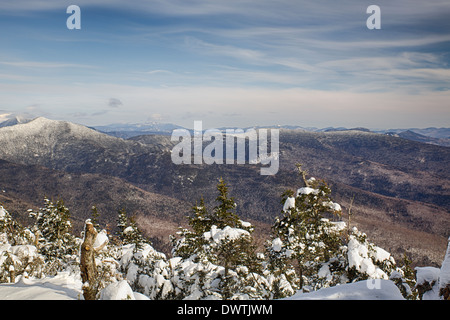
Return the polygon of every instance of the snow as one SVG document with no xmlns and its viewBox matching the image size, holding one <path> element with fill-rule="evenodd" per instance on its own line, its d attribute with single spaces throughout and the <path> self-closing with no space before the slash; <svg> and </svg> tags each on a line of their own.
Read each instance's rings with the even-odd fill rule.
<svg viewBox="0 0 450 320">
<path fill-rule="evenodd" d="M 34 258 L 38 256 L 38 253 L 36 247 L 31 245 L 19 245 L 15 246 L 10 246 L 9 251 L 20 259 L 26 259 L 31 262 Z"/>
<path fill-rule="evenodd" d="M 283 207 L 283 211 L 286 212 L 291 208 L 295 208 L 295 198 L 293 197 L 288 197 L 285 202 Z"/>
<path fill-rule="evenodd" d="M 16 283 L 0 284 L 0 296 L 2 300 L 77 300 L 82 297 L 81 286 L 81 279 L 68 272 L 59 272 L 55 277 L 46 277 L 42 279 L 28 279 L 21 276 Z"/>
<path fill-rule="evenodd" d="M 213 224 L 210 231 L 204 233 L 203 237 L 207 240 L 211 240 L 215 242 L 220 242 L 225 239 L 234 240 L 244 235 L 249 235 L 251 234 L 247 231 L 242 229 L 237 228 L 233 228 L 229 226 L 227 226 L 223 229 L 218 228 L 214 225 Z"/>
<path fill-rule="evenodd" d="M 445 287 L 450 285 L 450 236 L 448 240 L 448 245 L 445 257 L 440 270 L 439 287 L 439 289 L 444 289 Z"/>
<path fill-rule="evenodd" d="M 404 300 L 403 296 L 395 284 L 389 280 L 375 279 L 377 280 L 366 280 L 348 284 L 337 285 L 333 287 L 323 288 L 310 293 L 306 293 L 298 292 L 292 296 L 283 300 Z"/>
<path fill-rule="evenodd" d="M 110 242 L 109 241 L 106 230 L 102 230 L 97 234 L 93 247 L 95 248 L 99 248 L 106 243 Z M 106 247 L 104 247 L 103 249 L 104 251 Z"/>
<path fill-rule="evenodd" d="M 309 187 L 302 187 L 297 190 L 297 195 L 295 196 L 299 196 L 301 194 L 305 194 L 307 195 L 312 193 L 313 194 L 317 195 L 320 192 L 318 191 L 320 190 Z"/>
<path fill-rule="evenodd" d="M 433 267 L 416 267 L 416 286 L 421 286 L 425 285 L 426 287 L 430 286 L 431 290 L 424 292 L 422 299 L 425 300 L 438 300 L 439 290 L 438 285 L 440 274 L 440 269 Z"/>
<path fill-rule="evenodd" d="M 349 268 L 354 267 L 361 272 L 366 273 L 373 278 L 381 278 L 388 279 L 387 275 L 379 268 L 375 266 L 372 260 L 369 256 L 369 250 L 367 246 L 361 243 L 355 238 L 352 236 L 348 244 L 348 256 Z M 380 255 L 375 258 L 380 262 L 381 257 L 385 255 L 384 250 L 380 248 Z"/>
<path fill-rule="evenodd" d="M 331 210 L 336 211 L 340 211 L 342 210 L 341 206 L 337 203 L 330 201 L 326 201 L 328 202 L 324 202 L 323 205 L 329 207 Z"/>
<path fill-rule="evenodd" d="M 5 209 L 1 206 L 0 207 L 0 221 L 3 221 L 5 218 L 7 214 L 6 213 Z"/>
<path fill-rule="evenodd" d="M 239 221 L 243 227 L 247 228 L 251 228 L 252 226 L 253 225 L 249 222 L 240 220 Z"/>
<path fill-rule="evenodd" d="M 100 294 L 100 300 L 136 300 L 133 292 L 130 286 L 126 280 L 122 280 L 114 283 L 112 283 L 102 290 Z"/>
<path fill-rule="evenodd" d="M 331 228 L 336 231 L 338 232 L 344 230 L 347 226 L 346 222 L 342 221 L 337 221 L 333 222 L 334 221 L 330 222 L 331 224 Z"/>
<path fill-rule="evenodd" d="M 282 248 L 282 246 L 283 244 L 281 239 L 279 238 L 275 238 L 272 242 L 272 249 L 277 252 L 280 252 Z"/>
<path fill-rule="evenodd" d="M 57 276 L 53 277 L 47 277 L 43 279 L 27 279 L 22 276 L 16 284 L 0 284 L 0 295 L 2 300 L 76 300 L 83 299 L 81 289 L 81 280 L 76 275 L 65 272 L 59 272 Z M 375 280 L 367 280 L 325 288 L 309 293 L 298 292 L 292 296 L 283 300 L 403 300 L 401 293 L 392 281 L 388 280 L 377 279 Z M 100 296 L 100 300 L 148 300 L 147 296 L 133 291 L 126 280 L 122 280 L 111 284 L 101 291 Z M 186 299 L 196 299 L 200 298 L 200 292 L 195 291 Z M 198 266 L 192 263 L 185 263 L 184 270 Z"/>
<path fill-rule="evenodd" d="M 385 260 L 390 260 L 391 258 L 391 257 L 390 253 L 383 249 L 377 246 L 376 246 L 373 248 L 374 250 L 373 254 L 374 253 L 373 257 L 375 258 L 375 261 L 381 262 Z"/>
<path fill-rule="evenodd" d="M 416 272 L 416 281 L 417 285 L 421 285 L 427 283 L 425 282 L 431 283 L 435 280 L 437 282 L 439 278 L 440 270 L 439 268 L 431 267 L 417 267 L 415 268 Z"/>
<path fill-rule="evenodd" d="M 123 230 L 123 233 L 126 234 L 131 234 L 134 230 L 135 229 L 131 226 L 129 226 Z"/>
</svg>

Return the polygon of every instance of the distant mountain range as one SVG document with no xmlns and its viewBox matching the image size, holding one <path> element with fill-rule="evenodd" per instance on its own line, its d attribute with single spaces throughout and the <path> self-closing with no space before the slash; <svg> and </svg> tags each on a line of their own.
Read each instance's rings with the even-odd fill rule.
<svg viewBox="0 0 450 320">
<path fill-rule="evenodd" d="M 165 135 L 169 135 L 176 129 L 183 128 L 177 125 L 160 123 L 156 122 L 140 124 L 114 124 L 102 126 L 98 126 L 92 127 L 97 130 L 108 134 L 114 136 L 127 139 L 128 138 L 140 135 L 157 134 Z"/>
<path fill-rule="evenodd" d="M 349 131 L 359 131 L 379 133 L 395 136 L 409 140 L 450 147 L 450 128 L 433 128 L 433 127 L 421 129 L 416 128 L 398 129 L 372 130 L 360 127 L 356 128 L 334 127 L 319 128 L 313 127 L 307 127 L 287 125 L 272 125 L 274 126 L 254 127 L 255 128 L 273 128 L 293 130 L 299 130 L 311 132 L 324 132 Z M 152 134 L 167 135 L 171 135 L 174 129 L 184 128 L 173 124 L 164 124 L 155 122 L 150 124 L 114 124 L 102 126 L 94 126 L 93 128 L 99 131 L 113 136 L 127 139 L 135 136 Z M 227 127 L 216 128 L 225 132 Z"/>
<path fill-rule="evenodd" d="M 0 123 L 0 128 L 5 127 L 12 126 L 17 124 L 26 123 L 32 120 L 21 116 L 15 116 L 11 118 L 4 121 Z"/>
<path fill-rule="evenodd" d="M 387 129 L 375 129 L 371 130 L 363 127 L 350 128 L 342 127 L 328 127 L 324 128 L 310 127 L 306 127 L 291 125 L 274 125 L 270 126 L 257 126 L 252 128 L 273 128 L 293 130 L 301 130 L 311 132 L 325 132 L 348 131 L 359 131 L 379 133 L 398 137 L 409 140 L 450 147 L 450 128 L 437 128 L 433 127 L 425 128 Z M 150 122 L 152 123 L 133 123 L 120 123 L 98 126 L 92 126 L 91 128 L 115 137 L 126 139 L 142 135 L 171 135 L 174 129 L 187 129 L 181 126 L 169 123 Z M 0 128 L 14 125 L 27 123 L 32 120 L 19 116 L 14 116 L 12 118 L 0 123 Z M 224 131 L 229 127 L 220 127 L 219 129 Z"/>
<path fill-rule="evenodd" d="M 55 198 L 63 197 L 75 220 L 75 227 L 79 230 L 85 218 L 89 216 L 92 204 L 99 207 L 102 223 L 114 226 L 118 209 L 123 207 L 136 216 L 140 225 L 163 248 L 168 241 L 167 235 L 175 233 L 178 225 L 186 225 L 185 216 L 189 214 L 192 206 L 204 195 L 207 205 L 212 206 L 216 196 L 215 187 L 218 178 L 223 177 L 230 187 L 230 193 L 236 200 L 238 213 L 242 218 L 254 222 L 262 239 L 266 236 L 274 218 L 281 213 L 280 196 L 284 190 L 299 187 L 300 180 L 296 173 L 295 163 L 302 162 L 309 175 L 326 180 L 333 190 L 333 196 L 344 208 L 344 221 L 351 202 L 354 198 L 352 223 L 364 231 L 377 243 L 399 257 L 405 252 L 422 264 L 441 263 L 450 229 L 450 148 L 401 138 L 398 133 L 383 134 L 358 130 L 329 129 L 318 132 L 298 128 L 280 129 L 280 170 L 275 176 L 260 176 L 258 165 L 176 165 L 171 162 L 170 152 L 173 145 L 168 134 L 171 129 L 160 126 L 160 134 L 145 134 L 149 127 L 139 131 L 137 125 L 115 126 L 116 131 L 132 129 L 142 133 L 129 139 L 118 138 L 94 129 L 64 121 L 49 120 L 42 117 L 0 127 L 0 202 L 21 219 L 26 220 L 26 209 L 41 207 L 44 195 Z"/>
</svg>

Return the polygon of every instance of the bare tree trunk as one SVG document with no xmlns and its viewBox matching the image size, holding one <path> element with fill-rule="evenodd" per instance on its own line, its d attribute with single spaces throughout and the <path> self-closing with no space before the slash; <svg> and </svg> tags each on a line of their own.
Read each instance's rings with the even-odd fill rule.
<svg viewBox="0 0 450 320">
<path fill-rule="evenodd" d="M 351 232 L 351 219 L 353 215 L 352 210 L 354 200 L 355 196 L 354 194 L 350 202 L 348 212 L 348 218 L 347 231 L 347 235 L 346 240 L 349 241 L 349 239 Z"/>
<path fill-rule="evenodd" d="M 83 285 L 83 295 L 85 300 L 95 300 L 97 293 L 97 287 L 96 282 L 97 274 L 97 270 L 95 262 L 95 251 L 93 246 L 97 235 L 97 232 L 94 227 L 90 220 L 87 220 L 85 224 L 85 231 L 84 240 L 81 246 L 80 266 L 81 274 Z"/>
<path fill-rule="evenodd" d="M 302 180 L 305 188 L 306 187 L 310 187 L 310 184 L 306 178 L 306 175 L 308 173 L 304 170 L 302 170 L 302 164 L 298 163 L 296 163 L 296 166 L 298 170 L 299 174 L 302 178 Z"/>
</svg>

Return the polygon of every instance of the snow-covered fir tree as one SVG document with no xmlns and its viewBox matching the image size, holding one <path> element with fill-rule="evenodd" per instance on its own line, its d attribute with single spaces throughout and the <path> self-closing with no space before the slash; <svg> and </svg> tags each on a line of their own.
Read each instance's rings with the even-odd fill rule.
<svg viewBox="0 0 450 320">
<path fill-rule="evenodd" d="M 117 230 L 116 234 L 119 240 L 122 241 L 125 237 L 124 230 L 128 227 L 129 223 L 128 220 L 128 216 L 125 209 L 124 208 L 120 208 L 122 209 L 118 210 L 117 225 Z"/>
<path fill-rule="evenodd" d="M 35 246 L 35 235 L 28 229 L 22 227 L 19 223 L 15 221 L 6 209 L 0 205 L 0 283 L 10 282 L 14 282 L 18 276 L 32 276 L 40 278 L 43 274 L 44 261 L 44 257 L 39 254 Z"/>
<path fill-rule="evenodd" d="M 144 237 L 134 218 L 128 216 L 125 209 L 121 209 L 118 213 L 117 225 L 118 229 L 117 233 L 120 244 L 120 257 L 116 260 L 118 261 L 119 269 L 123 274 L 123 278 L 127 280 L 131 288 L 135 291 L 143 294 L 154 300 L 161 299 L 175 299 L 176 293 L 171 283 L 173 274 L 167 260 L 165 254 L 159 252 L 153 248 L 149 240 Z"/>
<path fill-rule="evenodd" d="M 122 246 L 122 254 L 119 260 L 120 269 L 123 273 L 123 277 L 127 280 L 132 289 L 147 296 L 152 300 L 169 299 L 176 299 L 178 293 L 173 285 L 173 267 L 164 254 L 157 251 L 148 243 L 143 243 L 140 247 L 136 249 L 136 244 L 127 244 Z"/>
<path fill-rule="evenodd" d="M 99 217 L 100 215 L 96 206 L 94 204 L 91 208 L 91 216 L 90 220 L 94 227 L 98 232 L 102 230 L 101 229 L 99 223 Z"/>
<path fill-rule="evenodd" d="M 269 265 L 271 269 L 277 276 L 279 280 L 288 281 L 291 288 L 285 284 L 277 284 L 278 295 L 283 296 L 296 289 L 300 289 L 307 285 L 314 287 L 318 284 L 311 282 L 324 262 L 328 262 L 338 254 L 341 243 L 341 225 L 329 221 L 325 216 L 340 216 L 341 208 L 339 204 L 333 202 L 330 197 L 331 189 L 324 183 L 311 178 L 306 182 L 304 187 L 299 188 L 296 192 L 289 190 L 283 194 L 283 214 L 282 218 L 277 218 L 272 228 L 273 232 L 272 239 L 269 243 L 267 249 L 270 260 Z M 283 289 L 288 291 L 283 293 Z"/>
<path fill-rule="evenodd" d="M 142 232 L 139 228 L 134 217 L 128 217 L 125 209 L 121 209 L 118 213 L 117 225 L 118 229 L 117 235 L 122 244 L 126 245 L 129 244 L 134 244 L 134 250 L 137 251 L 143 248 L 144 244 L 150 244 L 150 241 L 143 236 Z"/>
<path fill-rule="evenodd" d="M 181 229 L 181 239 L 175 240 L 174 245 L 173 255 L 178 256 L 195 265 L 181 276 L 185 284 L 191 287 L 185 291 L 189 297 L 195 296 L 199 298 L 214 297 L 221 299 L 236 299 L 242 297 L 262 298 L 268 294 L 266 281 L 262 279 L 262 258 L 257 254 L 252 235 L 253 227 L 249 222 L 244 222 L 235 214 L 236 204 L 233 198 L 228 196 L 228 188 L 223 179 L 220 179 L 217 188 L 219 194 L 216 199 L 217 204 L 212 211 L 208 211 L 202 198 L 199 204 L 193 207 L 194 215 L 189 221 L 190 229 Z"/>
<path fill-rule="evenodd" d="M 414 285 L 413 276 L 410 269 L 406 266 L 398 268 L 391 254 L 367 240 L 367 235 L 360 231 L 355 227 L 348 231 L 344 222 L 338 219 L 341 215 L 341 206 L 330 199 L 331 189 L 324 183 L 312 178 L 306 180 L 306 173 L 298 166 L 304 185 L 295 192 L 289 190 L 282 195 L 283 216 L 276 219 L 271 240 L 267 244 L 268 267 L 272 275 L 272 289 L 275 297 L 284 297 L 290 295 L 297 289 L 309 291 L 331 286 L 368 279 L 392 279 L 398 286 L 406 298 L 414 298 L 411 289 Z M 339 221 L 330 221 L 329 217 L 337 219 Z"/>
<path fill-rule="evenodd" d="M 79 243 L 71 232 L 72 227 L 70 219 L 70 213 L 68 208 L 64 206 L 63 200 L 59 200 L 55 203 L 45 197 L 45 203 L 44 207 L 39 209 L 37 213 L 31 211 L 30 216 L 35 218 L 35 223 L 36 233 L 38 237 L 37 242 L 39 253 L 43 255 L 46 261 L 47 274 L 56 274 L 56 272 L 63 269 L 68 264 L 76 261 Z"/>
</svg>

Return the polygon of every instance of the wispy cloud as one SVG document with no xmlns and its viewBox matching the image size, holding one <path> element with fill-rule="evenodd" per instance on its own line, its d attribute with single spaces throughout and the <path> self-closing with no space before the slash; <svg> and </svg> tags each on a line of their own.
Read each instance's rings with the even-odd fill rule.
<svg viewBox="0 0 450 320">
<path fill-rule="evenodd" d="M 15 67 L 26 68 L 51 68 L 49 69 L 58 68 L 97 68 L 96 66 L 79 64 L 68 63 L 54 62 L 29 61 L 0 61 L 1 66 L 2 65 Z"/>
<path fill-rule="evenodd" d="M 151 71 L 141 72 L 143 73 L 151 75 L 160 74 L 174 74 L 173 72 L 166 70 L 149 70 Z"/>
<path fill-rule="evenodd" d="M 236 46 L 215 44 L 208 42 L 192 37 L 185 37 L 185 43 L 188 48 L 204 54 L 226 56 L 238 59 L 247 61 L 249 63 L 257 63 L 264 59 L 264 54 L 256 50 L 249 49 Z"/>
</svg>

